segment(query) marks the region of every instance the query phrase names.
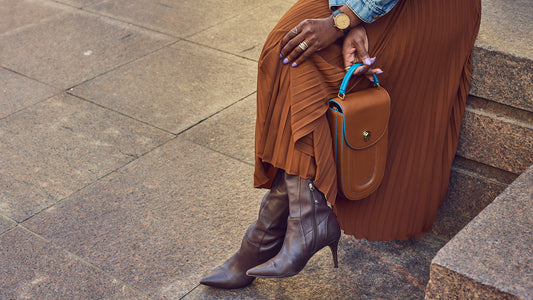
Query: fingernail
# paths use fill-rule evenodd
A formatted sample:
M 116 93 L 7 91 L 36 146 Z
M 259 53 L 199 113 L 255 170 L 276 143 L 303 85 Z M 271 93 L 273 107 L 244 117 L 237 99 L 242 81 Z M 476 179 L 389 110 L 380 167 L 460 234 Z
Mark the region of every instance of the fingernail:
M 282 54 L 280 52 L 279 58 L 281 59 L 282 58 Z
M 375 62 L 376 58 L 376 57 L 370 59 L 371 61 L 371 63 L 369 64 L 373 64 Z
M 373 64 L 372 63 L 371 59 L 369 58 L 365 58 L 364 60 L 364 64 L 369 65 Z
M 360 72 L 364 72 L 366 68 L 365 66 L 362 66 L 359 71 Z
M 295 67 L 298 65 L 295 63 L 294 63 L 290 66 Z
M 382 74 L 383 72 L 384 71 L 380 71 L 376 72 L 376 74 Z
M 285 64 L 289 63 L 288 57 L 287 59 L 286 57 L 283 61 L 283 64 Z

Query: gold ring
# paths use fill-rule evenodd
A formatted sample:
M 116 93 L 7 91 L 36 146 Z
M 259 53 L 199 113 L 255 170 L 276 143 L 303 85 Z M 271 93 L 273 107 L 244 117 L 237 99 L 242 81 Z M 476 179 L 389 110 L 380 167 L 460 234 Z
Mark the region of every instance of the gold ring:
M 303 50 L 304 51 L 310 46 L 304 41 L 299 44 L 299 48 Z
M 298 32 L 298 31 L 297 27 L 293 27 L 295 28 L 291 29 L 291 32 L 295 34 L 299 33 Z

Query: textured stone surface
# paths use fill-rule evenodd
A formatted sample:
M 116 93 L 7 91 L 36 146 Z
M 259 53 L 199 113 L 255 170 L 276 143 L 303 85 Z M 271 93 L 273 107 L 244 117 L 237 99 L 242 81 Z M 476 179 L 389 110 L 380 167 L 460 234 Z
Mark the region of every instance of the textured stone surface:
M 141 294 L 117 280 L 104 274 L 40 238 L 19 227 L 7 233 L 0 236 L 0 286 L 0 299 L 7 299 L 126 299 L 141 298 Z
M 125 282 L 156 297 L 178 298 L 186 294 L 197 285 L 201 277 L 217 264 L 222 263 L 238 246 L 246 228 L 255 218 L 264 191 L 252 189 L 252 167 L 185 140 L 180 138 L 168 143 L 61 203 L 28 221 L 27 226 L 31 229 Z
M 515 179 L 517 175 L 486 166 L 473 161 L 469 161 L 460 157 L 456 157 L 450 176 L 450 180 L 447 195 L 437 214 L 432 230 L 433 233 L 448 239 L 452 238 L 480 212 L 488 205 Z
M 255 89 L 256 64 L 250 61 L 237 58 L 233 56 L 186 42 L 179 42 L 173 46 L 154 53 L 132 64 L 106 74 L 73 89 L 72 93 L 156 126 L 175 133 L 182 131 L 237 101 L 253 93 Z
M 45 99 L 51 96 L 58 91 L 50 87 L 10 71 L 0 68 L 0 80 L 1 84 L 0 89 L 0 119 L 1 119 L 15 112 Z
M 0 0 L 0 35 L 8 31 L 31 24 L 37 23 L 42 20 L 62 12 L 53 2 L 42 2 L 36 3 L 36 1 L 26 0 Z
M 365 240 L 356 240 L 348 236 L 342 236 L 339 248 L 339 269 L 333 269 L 330 248 L 325 248 L 312 257 L 303 271 L 294 277 L 275 279 L 256 279 L 252 285 L 243 289 L 235 290 L 221 290 L 200 285 L 183 299 L 336 299 L 390 299 L 392 294 L 396 299 L 423 299 L 425 285 L 429 277 L 429 265 L 431 258 L 446 241 L 430 234 L 419 239 L 399 242 L 369 242 Z M 370 276 L 370 274 L 379 274 L 379 276 Z
M 0 235 L 6 231 L 16 226 L 16 223 L 10 219 L 1 215 L 0 216 Z
M 474 52 L 473 72 L 470 94 L 533 112 L 533 39 L 530 38 L 533 31 L 533 23 L 531 19 L 533 12 L 533 3 L 528 0 L 505 1 L 499 0 L 483 0 L 482 21 Z
M 219 49 L 255 60 L 259 58 L 264 42 L 271 29 L 275 26 L 280 17 L 297 1 L 275 0 L 262 5 L 258 5 L 248 12 L 199 33 L 189 38 L 191 40 L 201 44 Z
M 68 195 L 129 162 L 171 138 L 171 135 L 71 96 L 61 95 L 50 99 L 25 110 L 0 120 L 0 195 L 0 213 L 20 222 Z
M 101 14 L 103 14 L 114 17 L 126 22 L 130 22 L 156 31 L 163 32 L 178 37 L 184 37 L 201 31 L 219 24 L 235 16 L 240 13 L 246 13 L 252 8 L 256 6 L 257 2 L 253 0 L 228 1 L 204 0 L 200 3 L 193 1 L 179 1 L 165 0 L 161 1 L 141 0 L 109 0 L 89 8 Z
M 25 75 L 61 89 L 65 89 L 83 81 L 94 77 L 164 46 L 172 41 L 167 37 L 108 19 L 65 8 L 65 13 L 25 28 L 0 35 L 0 43 L 2 47 L 0 54 L 0 65 Z
M 528 0 L 515 0 L 511 1 L 497 0 L 482 0 L 482 17 L 480 29 L 476 42 L 476 45 L 501 52 L 508 53 L 514 56 L 528 57 L 529 59 L 533 58 L 533 39 L 531 39 L 531 32 L 533 32 L 533 24 L 532 20 L 533 12 L 533 3 Z
M 482 284 L 462 275 L 436 264 L 431 264 L 431 279 L 426 290 L 426 295 L 425 299 L 472 299 L 495 300 L 517 300 L 521 298 L 500 291 L 493 287 Z
M 256 93 L 250 96 L 215 115 L 203 122 L 183 133 L 184 137 L 196 143 L 238 159 L 250 164 L 254 164 L 255 157 L 254 154 L 255 128 L 256 108 Z
M 463 157 L 473 160 L 504 170 L 517 174 L 521 173 L 533 163 L 533 112 L 526 112 L 485 100 L 471 97 L 468 102 L 465 115 L 463 121 L 458 150 L 457 154 Z
M 431 263 L 438 266 L 435 280 L 433 276 L 428 291 L 432 298 L 468 298 L 469 294 L 477 293 L 481 299 L 495 298 L 491 291 L 495 290 L 524 299 L 530 299 L 533 293 L 533 221 L 533 165 L 517 179 L 470 223 L 441 249 Z M 442 272 L 438 270 L 444 268 L 459 275 L 442 279 Z M 493 289 L 478 289 L 478 285 L 492 287 Z
M 533 111 L 533 61 L 531 57 L 525 58 L 512 56 L 507 54 L 494 51 L 490 49 L 484 49 L 477 46 L 474 50 L 472 78 L 470 94 L 476 96 L 531 112 Z

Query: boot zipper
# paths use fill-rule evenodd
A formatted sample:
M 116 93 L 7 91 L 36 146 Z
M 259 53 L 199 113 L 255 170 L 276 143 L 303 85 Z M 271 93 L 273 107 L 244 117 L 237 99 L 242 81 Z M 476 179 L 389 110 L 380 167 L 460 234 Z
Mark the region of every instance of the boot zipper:
M 309 188 L 311 192 L 311 202 L 313 217 L 312 216 L 313 230 L 313 240 L 312 253 L 315 253 L 318 241 L 317 240 L 318 236 L 318 232 L 316 216 L 316 204 L 318 204 L 317 200 L 315 199 L 314 190 L 315 189 L 312 182 L 309 182 Z

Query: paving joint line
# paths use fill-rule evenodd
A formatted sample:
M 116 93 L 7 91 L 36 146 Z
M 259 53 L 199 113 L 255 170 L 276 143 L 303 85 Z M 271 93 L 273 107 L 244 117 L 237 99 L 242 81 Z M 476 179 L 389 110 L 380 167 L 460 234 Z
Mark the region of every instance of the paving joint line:
M 93 186 L 97 184 L 102 180 L 123 169 L 142 158 L 150 153 L 172 141 L 178 137 L 173 135 L 173 137 L 149 150 L 144 153 L 140 154 L 137 158 L 131 160 L 113 170 L 110 171 L 102 176 L 91 182 L 85 185 L 74 191 L 68 195 L 56 201 L 52 204 L 35 213 L 31 216 L 27 218 L 22 221 L 17 223 L 22 225 L 22 224 L 27 222 L 33 219 L 38 216 L 44 212 L 53 208 L 65 202 L 70 198 Z
M 211 118 L 230 108 L 235 105 L 243 101 L 247 98 L 251 96 L 257 92 L 253 90 L 253 92 L 247 95 L 228 105 L 224 107 L 210 115 L 200 120 L 186 128 L 182 130 L 178 133 L 176 135 L 178 136 L 192 129 L 198 125 Z
M 68 91 L 65 91 L 65 93 L 82 101 L 92 104 L 109 111 L 120 115 L 128 118 L 137 122 L 141 123 L 150 127 L 161 131 L 172 135 L 173 137 L 177 137 L 179 134 L 174 133 L 166 129 L 158 127 L 152 124 L 142 120 L 137 119 L 134 117 L 124 113 L 116 110 L 95 102 L 93 101 L 74 94 Z
M 81 257 L 66 249 L 56 244 L 56 243 L 49 239 L 32 231 L 21 224 L 17 227 L 19 227 L 37 238 L 38 238 L 64 253 L 71 258 L 75 259 L 75 260 L 79 261 L 86 266 L 98 271 L 98 272 L 124 286 L 126 286 L 143 296 L 147 297 L 151 299 L 156 299 L 151 297 L 142 291 L 118 278 L 106 271 L 94 264 Z

